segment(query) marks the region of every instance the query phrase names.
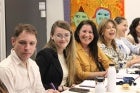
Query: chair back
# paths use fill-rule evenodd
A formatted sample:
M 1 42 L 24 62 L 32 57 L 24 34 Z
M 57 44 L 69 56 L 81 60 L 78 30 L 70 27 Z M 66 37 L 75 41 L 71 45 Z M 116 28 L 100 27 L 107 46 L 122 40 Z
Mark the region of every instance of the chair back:
M 3 82 L 0 80 L 0 93 L 9 93 L 8 90 Z

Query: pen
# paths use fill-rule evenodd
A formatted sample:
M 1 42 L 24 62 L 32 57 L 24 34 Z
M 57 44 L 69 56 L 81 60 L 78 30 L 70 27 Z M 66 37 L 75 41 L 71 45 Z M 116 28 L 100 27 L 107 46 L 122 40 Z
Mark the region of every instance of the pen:
M 53 83 L 51 82 L 50 84 L 53 89 L 56 90 L 56 89 Z

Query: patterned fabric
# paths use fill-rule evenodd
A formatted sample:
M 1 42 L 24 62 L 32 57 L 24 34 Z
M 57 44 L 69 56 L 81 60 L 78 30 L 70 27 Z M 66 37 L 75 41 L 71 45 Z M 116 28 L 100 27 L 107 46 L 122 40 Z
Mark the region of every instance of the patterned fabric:
M 109 59 L 111 59 L 116 65 L 117 68 L 120 63 L 124 63 L 125 62 L 124 55 L 119 49 L 118 47 L 116 50 L 116 52 L 112 47 L 108 47 L 104 44 L 99 44 L 99 46 Z

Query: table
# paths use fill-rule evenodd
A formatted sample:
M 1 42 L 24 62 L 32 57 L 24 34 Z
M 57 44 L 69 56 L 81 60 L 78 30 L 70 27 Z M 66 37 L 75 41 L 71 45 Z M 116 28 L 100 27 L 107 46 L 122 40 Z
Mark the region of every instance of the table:
M 121 69 L 117 75 L 117 78 L 121 78 L 121 77 L 125 76 L 129 76 L 129 75 L 134 77 L 137 76 L 138 76 L 136 80 L 134 81 L 137 83 L 136 86 L 132 85 L 133 86 L 130 86 L 128 90 L 123 89 L 122 85 L 117 85 L 116 89 L 114 93 L 140 93 L 140 76 L 135 74 L 130 74 L 126 73 L 128 69 L 122 69 L 122 71 Z M 78 88 L 88 89 L 91 91 L 87 93 L 95 93 L 94 90 L 95 92 L 95 88 L 84 87 L 80 87 L 79 85 L 74 86 Z M 78 92 L 74 92 L 67 90 L 62 92 L 63 93 L 76 93 Z M 105 92 L 108 93 L 112 93 L 110 92 Z M 120 79 L 116 79 L 118 80 Z M 122 75 L 123 75 L 124 76 L 122 76 Z M 107 82 L 107 81 L 106 80 L 106 82 Z

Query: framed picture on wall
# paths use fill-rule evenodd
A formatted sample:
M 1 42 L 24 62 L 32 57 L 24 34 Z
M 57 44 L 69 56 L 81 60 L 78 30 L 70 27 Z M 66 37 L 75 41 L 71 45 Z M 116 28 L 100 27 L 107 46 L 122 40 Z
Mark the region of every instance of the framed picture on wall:
M 124 16 L 124 0 L 64 0 L 64 12 L 65 20 L 68 20 L 71 24 L 72 29 L 75 30 L 75 27 L 83 20 L 88 19 L 92 20 L 98 25 L 103 19 L 108 18 L 112 18 L 112 19 L 116 17 L 117 16 Z

